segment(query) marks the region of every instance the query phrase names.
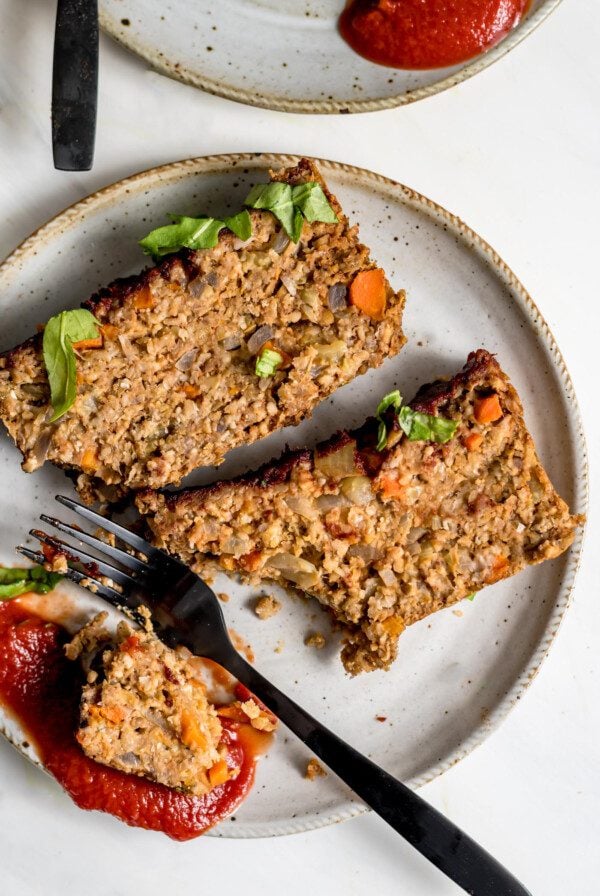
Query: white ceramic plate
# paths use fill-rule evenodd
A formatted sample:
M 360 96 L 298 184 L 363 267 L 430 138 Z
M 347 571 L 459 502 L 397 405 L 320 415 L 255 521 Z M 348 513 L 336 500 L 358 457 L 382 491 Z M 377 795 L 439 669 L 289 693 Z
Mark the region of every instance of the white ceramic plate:
M 148 61 L 158 71 L 228 99 L 284 111 L 315 113 L 335 113 L 373 111 L 414 102 L 457 84 L 487 67 L 519 43 L 556 7 L 561 0 L 532 0 L 529 14 L 496 47 L 470 61 L 452 67 L 422 71 L 397 70 L 369 62 L 352 51 L 338 33 L 337 22 L 345 0 L 221 0 L 217 3 L 191 3 L 186 0 L 100 0 L 100 24 L 111 36 Z
M 279 616 L 260 622 L 250 608 L 255 590 L 221 579 L 216 587 L 232 595 L 225 609 L 228 622 L 252 644 L 258 668 L 339 734 L 391 772 L 416 787 L 440 774 L 485 739 L 520 697 L 541 663 L 567 606 L 581 547 L 581 532 L 567 555 L 485 590 L 474 602 L 465 601 L 410 628 L 401 638 L 398 660 L 389 673 L 374 672 L 352 680 L 344 676 L 333 637 L 323 652 L 303 646 L 307 632 L 328 629 L 316 602 L 287 598 Z M 302 425 L 230 454 L 221 475 L 255 466 L 277 453 L 286 444 L 312 444 L 341 427 L 356 425 L 372 412 L 382 394 L 397 386 L 408 398 L 420 383 L 460 369 L 471 349 L 483 346 L 496 353 L 522 395 L 528 421 L 551 478 L 574 511 L 585 511 L 587 462 L 580 418 L 571 381 L 552 335 L 526 291 L 494 251 L 457 218 L 411 190 L 372 173 L 324 161 L 321 169 L 348 214 L 361 223 L 361 235 L 396 287 L 404 286 L 408 293 L 405 327 L 410 342 L 398 357 L 339 391 Z M 27 338 L 37 324 L 64 307 L 74 306 L 111 278 L 137 271 L 145 262 L 135 240 L 163 221 L 167 212 L 223 214 L 239 208 L 250 184 L 265 179 L 266 169 L 294 163 L 291 157 L 245 155 L 197 159 L 158 168 L 113 185 L 68 209 L 27 240 L 0 268 L 0 312 L 3 324 L 1 349 Z M 254 792 L 233 819 L 222 824 L 213 833 L 228 837 L 268 836 L 304 830 L 347 818 L 365 810 L 332 775 L 312 783 L 302 777 L 309 754 L 283 730 L 260 767 Z M 20 471 L 18 454 L 6 437 L 0 438 L 0 562 L 16 562 L 11 546 L 20 543 L 40 512 L 56 511 L 53 494 L 71 489 L 63 474 L 49 467 L 31 476 Z M 208 481 L 217 475 L 211 468 L 195 474 L 194 481 Z M 94 827 L 97 815 L 81 820 Z M 21 741 L 13 726 L 12 739 Z

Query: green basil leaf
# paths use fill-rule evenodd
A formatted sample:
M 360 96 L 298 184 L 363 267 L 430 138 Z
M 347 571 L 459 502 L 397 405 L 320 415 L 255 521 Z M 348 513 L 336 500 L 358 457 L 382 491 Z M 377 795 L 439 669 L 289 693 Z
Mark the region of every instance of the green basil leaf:
M 397 410 L 399 410 L 402 402 L 402 398 L 399 390 L 394 390 L 383 397 L 376 410 L 376 417 L 380 418 L 387 409 L 392 406 Z
M 283 361 L 282 355 L 277 351 L 267 348 L 263 348 L 257 357 L 255 367 L 255 374 L 260 377 L 268 377 L 272 376 Z
M 458 421 L 414 411 L 409 407 L 403 407 L 398 413 L 399 425 L 410 441 L 424 440 L 445 443 L 452 438 L 458 426 Z
M 272 182 L 268 184 L 259 184 L 252 188 L 245 200 L 243 205 L 253 208 L 271 211 L 281 223 L 286 233 L 296 243 L 300 237 L 294 238 L 298 228 L 292 197 L 292 187 L 288 184 L 277 182 Z
M 49 320 L 44 329 L 43 340 L 43 355 L 49 381 L 51 396 L 51 404 L 54 412 L 50 422 L 56 421 L 72 406 L 76 397 L 76 362 L 72 344 L 83 340 L 96 338 L 98 334 L 99 322 L 87 309 L 76 309 L 69 311 L 63 311 Z
M 385 421 L 381 417 L 389 407 L 393 407 L 398 412 L 402 402 L 402 398 L 399 390 L 394 390 L 385 395 L 378 405 L 376 412 L 376 417 L 379 421 L 378 432 L 378 438 L 376 446 L 376 451 L 381 451 L 386 447 L 387 441 L 387 430 Z
M 473 592 L 467 595 L 466 594 L 466 599 L 473 601 L 476 596 L 478 592 Z
M 301 211 L 307 221 L 312 222 L 337 223 L 338 219 L 321 186 L 315 182 L 309 182 L 292 187 L 292 200 L 295 207 Z
M 379 420 L 378 427 L 378 437 L 376 447 L 376 451 L 381 451 L 386 447 L 387 441 L 387 428 L 385 423 L 383 420 Z
M 245 210 L 238 214 L 221 220 L 209 217 L 202 217 L 196 218 L 172 214 L 168 215 L 174 223 L 155 229 L 140 241 L 140 245 L 145 253 L 150 255 L 156 260 L 166 255 L 176 252 L 185 247 L 194 250 L 213 248 L 217 245 L 220 231 L 227 226 L 238 238 L 245 240 L 249 239 L 252 233 L 252 225 L 249 213 Z
M 10 600 L 23 594 L 30 592 L 45 594 L 53 590 L 63 577 L 60 573 L 46 571 L 43 566 L 35 566 L 27 569 L 19 568 L 0 568 L 0 600 Z
M 245 241 L 251 238 L 252 232 L 252 223 L 250 215 L 246 209 L 234 216 L 223 218 L 224 225 L 230 230 L 241 240 Z
M 304 219 L 299 209 L 294 208 L 294 213 L 293 218 L 291 238 L 292 242 L 298 243 L 301 237 L 302 230 L 304 222 Z

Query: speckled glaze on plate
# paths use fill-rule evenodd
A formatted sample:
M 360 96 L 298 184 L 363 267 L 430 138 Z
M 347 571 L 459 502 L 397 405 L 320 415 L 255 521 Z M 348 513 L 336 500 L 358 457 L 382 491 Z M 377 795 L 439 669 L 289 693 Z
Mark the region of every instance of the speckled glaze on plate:
M 529 14 L 496 47 L 467 62 L 452 67 L 422 71 L 399 70 L 374 64 L 357 55 L 338 34 L 337 22 L 345 0 L 221 0 L 217 3 L 195 3 L 173 0 L 100 0 L 100 24 L 112 37 L 149 62 L 158 71 L 209 92 L 236 101 L 283 111 L 307 113 L 349 113 L 381 110 L 423 99 L 475 75 L 513 48 L 545 19 L 561 0 L 532 0 Z
M 303 645 L 309 632 L 329 630 L 316 602 L 283 598 L 282 612 L 263 622 L 251 612 L 256 591 L 221 577 L 214 586 L 232 596 L 225 609 L 228 622 L 251 644 L 260 670 L 353 745 L 412 786 L 419 787 L 462 759 L 489 735 L 525 691 L 550 646 L 569 601 L 582 544 L 582 531 L 567 555 L 486 589 L 473 602 L 465 601 L 410 628 L 401 638 L 398 660 L 389 673 L 375 672 L 351 680 L 343 674 L 334 635 L 321 652 Z M 398 386 L 407 398 L 426 380 L 458 370 L 471 349 L 482 346 L 496 353 L 522 395 L 528 423 L 552 480 L 575 512 L 585 512 L 587 497 L 587 459 L 582 426 L 571 380 L 552 334 L 523 286 L 490 246 L 453 215 L 408 188 L 370 172 L 331 162 L 318 162 L 349 216 L 361 223 L 361 235 L 396 287 L 408 289 L 405 326 L 409 341 L 399 356 L 340 390 L 299 427 L 276 434 L 258 444 L 231 452 L 219 475 L 228 475 L 255 466 L 279 452 L 284 444 L 312 444 L 341 427 L 358 425 L 372 411 L 383 394 Z M 0 311 L 3 323 L 1 350 L 18 342 L 57 310 L 74 305 L 114 277 L 133 273 L 145 264 L 135 240 L 163 221 L 166 212 L 223 214 L 239 207 L 250 184 L 266 178 L 266 169 L 295 163 L 291 156 L 229 155 L 184 161 L 139 174 L 96 193 L 59 215 L 22 244 L 0 268 Z M 312 783 L 302 777 L 309 754 L 283 730 L 260 767 L 254 791 L 235 817 L 213 830 L 220 837 L 255 837 L 288 834 L 347 819 L 366 810 L 332 775 Z M 56 511 L 52 495 L 71 488 L 62 473 L 48 467 L 31 476 L 20 471 L 18 453 L 4 436 L 0 440 L 0 478 L 11 485 L 0 492 L 0 562 L 16 562 L 11 547 L 21 541 L 40 513 Z M 55 822 L 66 829 L 86 823 L 95 837 L 103 824 L 96 813 L 83 820 L 65 795 Z M 24 736 L 5 720 L 1 726 L 18 747 Z M 206 482 L 217 477 L 214 469 L 203 469 L 188 481 Z M 90 597 L 72 588 L 78 606 Z M 35 805 L 35 787 L 22 794 Z M 170 844 L 158 848 L 168 857 Z M 547 413 L 549 394 L 554 412 Z

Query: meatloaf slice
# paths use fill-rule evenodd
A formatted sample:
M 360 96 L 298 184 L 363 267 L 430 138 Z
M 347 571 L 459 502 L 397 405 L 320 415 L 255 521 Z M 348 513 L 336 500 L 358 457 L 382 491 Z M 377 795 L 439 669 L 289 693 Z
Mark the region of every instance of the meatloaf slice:
M 219 464 L 227 451 L 302 420 L 332 391 L 398 352 L 405 340 L 401 327 L 405 293 L 395 292 L 381 274 L 382 311 L 371 317 L 348 299 L 348 289 L 358 274 L 376 269 L 367 247 L 359 242 L 357 225 L 351 226 L 314 165 L 305 159 L 299 165 L 272 174 L 272 179 L 293 185 L 317 181 L 322 185 L 339 221 L 334 224 L 305 221 L 299 243 L 290 242 L 273 213 L 251 210 L 253 236 L 244 243 L 225 229 L 215 249 L 183 250 L 136 276 L 116 281 L 84 303 L 102 325 L 103 345 L 77 353 L 77 399 L 64 416 L 50 424 L 48 380 L 43 360 L 41 333 L 0 356 L 0 417 L 23 455 L 23 470 L 34 471 L 47 459 L 78 474 L 78 488 L 90 500 L 101 483 L 127 490 L 177 483 L 196 466 Z M 255 374 L 256 353 L 265 342 L 278 349 L 284 361 L 272 377 Z
M 167 494 L 145 491 L 136 496 L 139 510 L 145 515 L 156 544 L 175 554 L 199 572 L 212 564 L 263 581 L 291 584 L 317 598 L 347 631 L 341 659 L 349 673 L 388 667 L 396 655 L 398 636 L 408 625 L 534 563 L 558 556 L 571 544 L 579 521 L 553 489 L 525 426 L 520 398 L 493 356 L 483 349 L 472 353 L 462 371 L 448 381 L 423 386 L 410 406 L 416 411 L 459 421 L 454 435 L 446 444 L 411 440 L 400 430 L 397 414 L 388 412 L 388 446 L 377 452 L 377 420 L 371 419 L 358 431 L 339 434 L 316 449 L 291 452 L 253 473 L 228 482 Z

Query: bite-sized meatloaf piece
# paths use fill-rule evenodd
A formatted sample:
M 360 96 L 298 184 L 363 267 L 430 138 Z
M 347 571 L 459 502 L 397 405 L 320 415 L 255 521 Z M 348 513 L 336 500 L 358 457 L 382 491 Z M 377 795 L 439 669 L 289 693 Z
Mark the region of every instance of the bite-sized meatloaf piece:
M 100 613 L 79 631 L 65 649 L 68 659 L 81 661 L 87 673 L 87 681 L 83 689 L 77 740 L 86 754 L 96 761 L 127 773 L 148 778 L 180 791 L 201 796 L 238 774 L 238 769 L 230 767 L 226 743 L 221 741 L 222 731 L 220 717 L 269 733 L 276 728 L 276 718 L 246 693 L 247 699 L 216 707 L 209 702 L 198 659 L 183 648 L 175 650 L 166 647 L 150 630 L 133 630 L 126 622 L 119 625 L 114 637 L 103 627 L 108 614 Z
M 410 405 L 413 411 L 457 422 L 455 432 L 446 443 L 410 439 L 401 429 L 398 415 L 390 409 L 384 414 L 389 429 L 386 447 L 377 451 L 380 423 L 372 418 L 358 431 L 339 434 L 316 449 L 291 452 L 251 474 L 210 486 L 162 494 L 147 490 L 137 495 L 138 509 L 145 515 L 156 544 L 177 555 L 199 572 L 216 563 L 220 568 L 237 572 L 256 581 L 293 585 L 317 598 L 347 630 L 341 659 L 350 673 L 388 667 L 396 655 L 398 636 L 408 625 L 534 563 L 557 556 L 570 545 L 579 522 L 553 488 L 539 460 L 525 424 L 519 397 L 493 356 L 483 349 L 471 353 L 463 370 L 451 379 L 423 387 Z
M 167 647 L 151 632 L 133 630 L 125 623 L 121 623 L 114 639 L 102 627 L 107 614 L 99 614 L 78 633 L 66 649 L 69 659 L 93 658 L 83 690 L 77 739 L 86 754 L 96 761 L 195 795 L 203 795 L 211 789 L 210 771 L 224 758 L 219 749 L 222 728 L 214 706 L 208 703 L 205 686 L 193 664 Z
M 357 225 L 351 226 L 313 164 L 305 159 L 298 166 L 273 173 L 271 179 L 295 185 L 320 182 L 339 223 L 304 222 L 299 243 L 292 243 L 271 211 L 251 210 L 252 235 L 246 242 L 224 229 L 215 249 L 183 250 L 136 276 L 118 280 L 83 304 L 101 323 L 102 347 L 85 346 L 77 355 L 77 398 L 67 412 L 53 423 L 40 334 L 0 356 L 0 417 L 23 455 L 23 469 L 34 472 L 47 459 L 78 474 L 78 489 L 90 501 L 104 484 L 118 491 L 176 483 L 197 466 L 220 464 L 227 451 L 302 420 L 334 390 L 398 352 L 406 340 L 402 332 L 403 292 L 394 292 L 358 237 Z M 282 358 L 273 375 L 256 373 L 257 355 L 267 347 Z

